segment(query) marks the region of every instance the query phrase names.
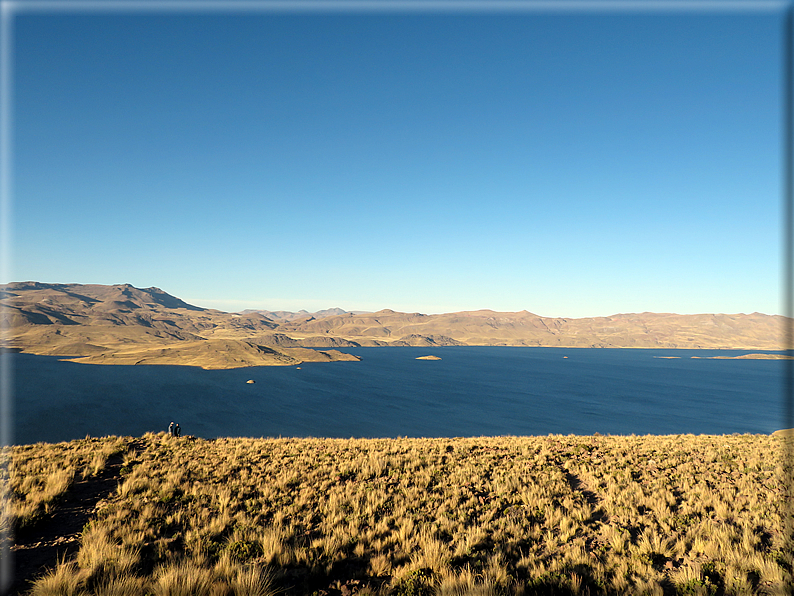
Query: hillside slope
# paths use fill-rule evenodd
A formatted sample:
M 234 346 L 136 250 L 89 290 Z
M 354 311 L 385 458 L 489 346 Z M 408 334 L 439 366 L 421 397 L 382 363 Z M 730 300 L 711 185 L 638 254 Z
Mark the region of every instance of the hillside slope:
M 354 359 L 335 350 L 320 352 L 306 348 L 338 348 L 364 346 L 442 346 L 459 345 L 646 348 L 705 348 L 781 350 L 784 317 L 761 314 L 708 314 L 690 315 L 647 313 L 580 319 L 543 317 L 526 311 L 507 313 L 485 310 L 429 315 L 384 310 L 373 313 L 347 313 L 277 322 L 258 312 L 230 313 L 193 306 L 157 288 L 138 289 L 128 284 L 110 286 L 21 282 L 1 287 L 2 321 L 11 347 L 29 353 L 79 358 L 81 362 L 139 364 L 186 364 L 216 368 L 263 365 L 293 364 L 303 361 Z
M 786 521 L 787 435 L 582 436 L 361 439 L 270 439 L 173 437 L 149 433 L 141 437 L 88 438 L 66 443 L 17 446 L 9 450 L 7 515 L 16 526 L 17 594 L 213 594 L 393 596 L 444 594 L 585 594 L 754 595 L 787 594 L 792 580 Z
M 410 345 L 448 345 L 452 343 L 493 346 L 607 347 L 780 349 L 782 341 L 783 317 L 760 314 L 710 314 L 688 315 L 650 313 L 634 314 L 619 314 L 608 317 L 574 319 L 542 317 L 529 312 L 503 313 L 485 310 L 432 315 L 412 314 L 384 310 L 370 314 L 350 314 L 282 324 L 278 332 L 299 340 L 305 337 L 340 337 L 366 345 L 400 345 L 411 339 Z M 424 338 L 433 343 L 417 343 L 416 338 Z
M 297 364 L 304 361 L 352 360 L 357 358 L 336 351 L 320 352 L 298 348 L 264 347 L 245 339 L 272 333 L 279 325 L 259 313 L 235 314 L 193 306 L 156 288 L 139 289 L 127 284 L 115 286 L 21 282 L 2 286 L 2 325 L 7 329 L 10 347 L 29 353 L 79 358 L 79 362 L 117 364 L 180 364 L 214 368 Z

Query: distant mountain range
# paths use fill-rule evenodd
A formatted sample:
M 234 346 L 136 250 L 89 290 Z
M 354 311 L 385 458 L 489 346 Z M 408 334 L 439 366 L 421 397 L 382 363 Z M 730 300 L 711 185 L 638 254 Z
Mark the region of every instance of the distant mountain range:
M 138 289 L 128 284 L 114 285 L 51 284 L 38 282 L 16 282 L 0 287 L 2 319 L 11 347 L 27 353 L 57 355 L 89 363 L 128 364 L 190 364 L 212 369 L 259 365 L 286 365 L 309 361 L 349 360 L 358 358 L 333 350 L 306 349 L 367 346 L 446 346 L 450 345 L 657 348 L 722 348 L 776 350 L 782 348 L 783 316 L 761 314 L 709 314 L 687 315 L 650 313 L 626 314 L 592 318 L 545 318 L 526 311 L 508 313 L 483 310 L 431 315 L 384 310 L 372 313 L 348 312 L 337 308 L 318 312 L 252 311 L 230 313 L 193 306 L 157 288 Z
M 340 308 L 332 308 L 309 313 L 307 310 L 301 310 L 297 312 L 285 311 L 274 311 L 254 309 L 248 309 L 241 311 L 241 314 L 258 313 L 274 321 L 289 322 L 306 319 L 318 319 L 336 315 L 355 314 L 363 314 L 368 311 L 346 311 Z

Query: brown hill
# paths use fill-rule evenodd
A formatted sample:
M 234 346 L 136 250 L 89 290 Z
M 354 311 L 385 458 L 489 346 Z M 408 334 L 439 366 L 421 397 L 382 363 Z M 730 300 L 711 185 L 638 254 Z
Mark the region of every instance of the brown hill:
M 716 348 L 781 350 L 783 317 L 760 314 L 710 314 L 688 315 L 650 313 L 613 315 L 609 317 L 585 318 L 545 318 L 528 312 L 502 313 L 487 310 L 431 315 L 400 313 L 389 310 L 384 310 L 370 314 L 349 314 L 308 321 L 298 321 L 281 325 L 278 331 L 299 340 L 304 337 L 321 335 L 344 338 L 366 345 L 433 345 L 420 340 L 443 337 L 454 342 L 469 345 L 487 345 L 573 347 Z M 449 345 L 434 341 L 435 345 Z
M 299 341 L 292 338 L 282 333 L 274 333 L 255 337 L 250 340 L 260 345 L 274 347 L 301 347 L 322 348 L 353 347 L 359 347 L 360 344 L 340 338 L 327 336 L 306 337 Z
M 139 289 L 127 284 L 115 286 L 21 282 L 2 286 L 2 326 L 7 329 L 10 346 L 28 353 L 76 357 L 82 362 L 124 364 L 182 364 L 214 368 L 226 368 L 260 365 L 296 364 L 302 361 L 316 361 L 350 359 L 348 355 L 295 348 L 299 344 L 292 342 L 292 353 L 288 348 L 260 346 L 245 339 L 270 334 L 279 326 L 259 313 L 235 314 L 193 306 L 156 288 Z
M 259 313 L 274 321 L 281 323 L 291 321 L 302 320 L 312 318 L 318 319 L 330 316 L 346 314 L 349 312 L 337 307 L 336 308 L 326 309 L 314 312 L 309 312 L 305 310 L 301 310 L 296 312 L 288 311 L 274 311 L 251 309 L 242 310 L 242 314 L 253 313 Z
M 4 323 L 16 328 L 28 325 L 46 325 L 53 324 L 98 327 L 143 327 L 180 340 L 195 336 L 236 337 L 247 334 L 273 330 L 278 325 L 259 313 L 234 314 L 193 306 L 156 288 L 139 289 L 127 284 L 115 286 L 68 284 L 48 284 L 36 282 L 10 283 L 3 287 L 2 296 Z M 118 329 L 117 334 L 125 335 L 125 331 Z
M 646 313 L 582 319 L 541 317 L 526 311 L 503 313 L 486 310 L 430 315 L 383 310 L 375 313 L 348 313 L 276 323 L 259 312 L 229 313 L 193 306 L 156 288 L 137 289 L 127 284 L 114 286 L 21 282 L 1 287 L 2 325 L 9 329 L 10 346 L 26 352 L 79 358 L 81 362 L 187 364 L 214 368 L 238 366 L 294 364 L 300 361 L 335 360 L 351 358 L 336 351 L 319 352 L 307 349 L 367 346 L 446 346 L 450 345 L 588 347 L 721 348 L 781 350 L 783 317 L 760 314 L 711 314 L 689 315 Z

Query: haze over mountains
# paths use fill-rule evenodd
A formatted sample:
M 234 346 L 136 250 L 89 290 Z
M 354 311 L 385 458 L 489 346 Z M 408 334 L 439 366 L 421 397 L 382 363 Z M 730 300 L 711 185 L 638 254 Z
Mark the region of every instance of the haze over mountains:
M 158 288 L 136 288 L 128 284 L 112 285 L 51 284 L 38 282 L 16 282 L 1 286 L 2 320 L 11 347 L 27 353 L 57 355 L 89 363 L 126 364 L 182 364 L 216 368 L 268 365 L 288 365 L 308 361 L 354 360 L 358 358 L 333 350 L 307 349 L 367 346 L 446 346 L 451 345 L 585 347 L 716 348 L 782 350 L 783 316 L 759 314 L 707 314 L 689 315 L 646 313 L 576 319 L 543 317 L 526 311 L 505 313 L 483 310 L 433 315 L 396 312 L 388 309 L 372 313 L 348 312 L 337 309 L 316 312 L 252 311 L 229 313 L 190 305 Z
M 305 310 L 299 310 L 298 312 L 286 311 L 273 311 L 254 309 L 248 309 L 241 311 L 241 314 L 258 313 L 274 321 L 281 322 L 294 321 L 304 319 L 313 318 L 317 319 L 335 315 L 343 315 L 349 312 L 339 308 L 330 308 L 311 313 Z M 365 314 L 367 311 L 351 311 L 355 314 Z

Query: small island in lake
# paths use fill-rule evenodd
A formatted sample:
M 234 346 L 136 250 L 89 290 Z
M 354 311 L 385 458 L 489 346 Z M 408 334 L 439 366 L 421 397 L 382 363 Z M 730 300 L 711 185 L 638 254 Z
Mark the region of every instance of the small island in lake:
M 418 360 L 441 360 L 441 358 L 437 356 L 432 355 L 428 355 L 426 356 L 422 356 L 415 358 Z

